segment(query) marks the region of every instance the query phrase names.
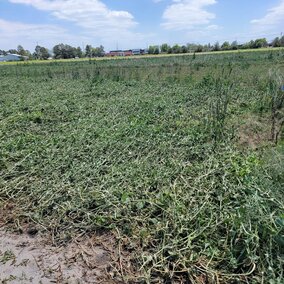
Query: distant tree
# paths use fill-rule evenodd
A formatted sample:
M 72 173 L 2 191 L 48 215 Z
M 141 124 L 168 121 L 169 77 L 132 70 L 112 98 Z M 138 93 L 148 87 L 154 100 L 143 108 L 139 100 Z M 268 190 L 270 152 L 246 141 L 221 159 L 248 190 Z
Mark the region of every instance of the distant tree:
M 101 46 L 94 48 L 92 48 L 92 57 L 103 57 L 105 54 L 104 48 L 101 44 Z
M 187 53 L 188 51 L 187 46 L 183 45 L 181 48 L 181 53 Z
M 248 49 L 253 48 L 254 42 L 255 41 L 252 41 L 245 43 L 241 45 L 241 49 Z
M 34 51 L 33 56 L 35 59 L 42 60 L 47 60 L 50 56 L 48 49 L 44 47 L 37 45 L 35 49 L 35 53 Z
M 284 47 L 284 37 L 283 35 L 280 39 L 280 43 L 281 47 Z
M 196 52 L 197 46 L 196 44 L 188 43 L 187 46 L 188 53 L 189 52 L 191 53 Z
M 55 45 L 53 48 L 54 58 L 58 59 L 63 58 L 65 58 L 64 53 L 64 45 L 62 44 L 57 44 L 59 45 Z
M 208 52 L 212 50 L 211 44 L 209 43 L 210 44 L 206 44 L 202 47 L 202 51 L 204 51 Z
M 219 43 L 220 42 L 217 42 L 214 44 L 213 51 L 220 51 L 221 49 Z
M 75 58 L 76 56 L 76 48 L 73 47 L 69 45 L 61 43 L 53 47 L 54 58 L 57 59 L 62 59 Z
M 148 52 L 150 53 L 148 54 L 159 54 L 160 52 L 159 46 L 155 45 L 157 46 L 149 46 Z
M 231 44 L 231 49 L 233 50 L 237 50 L 238 48 L 238 42 L 237 41 L 233 41 Z
M 40 48 L 41 48 L 38 44 L 35 48 L 35 50 L 33 54 L 35 60 L 36 59 L 40 59 L 41 55 L 40 57 Z
M 29 50 L 25 50 L 25 55 L 24 56 L 28 58 L 30 61 L 33 57 L 30 51 Z
M 161 45 L 161 53 L 168 53 L 168 52 L 170 48 L 171 47 L 167 44 L 165 43 Z
M 85 52 L 85 57 L 90 57 L 88 58 L 92 57 L 92 46 L 90 45 L 86 45 Z
M 181 53 L 181 47 L 177 44 L 175 44 L 172 48 L 172 53 L 176 54 Z
M 267 47 L 268 45 L 266 38 L 259 38 L 261 39 L 256 39 L 254 43 L 253 48 L 258 48 Z
M 159 54 L 160 52 L 159 46 L 155 46 L 154 50 L 154 54 Z
M 172 47 L 169 47 L 167 52 L 168 54 L 172 54 L 173 52 Z
M 0 55 L 6 55 L 8 53 L 4 50 L 0 50 Z
M 280 47 L 281 45 L 280 39 L 281 38 L 277 37 L 272 41 L 272 46 L 275 47 Z
M 201 45 L 197 45 L 195 48 L 194 52 L 198 53 L 203 52 L 204 47 Z
M 77 47 L 75 53 L 76 53 L 76 57 L 82 58 L 83 56 L 83 52 L 81 48 L 82 47 Z
M 255 42 L 256 41 L 252 40 L 247 44 L 248 48 L 255 48 Z M 245 43 L 245 45 L 246 45 L 246 44 Z
M 231 46 L 229 42 L 227 41 L 226 41 L 222 44 L 221 49 L 224 50 L 230 50 L 231 48 Z
M 8 53 L 13 54 L 18 54 L 18 51 L 15 49 L 10 49 L 9 48 Z
M 26 50 L 20 45 L 18 45 L 17 50 L 17 54 L 22 55 L 20 56 L 25 56 L 26 54 Z
M 41 55 L 41 59 L 46 60 L 50 57 L 50 54 L 47 48 L 43 47 L 41 47 L 40 50 Z
M 209 52 L 210 50 L 211 52 L 212 47 L 210 43 L 208 43 L 207 47 Z

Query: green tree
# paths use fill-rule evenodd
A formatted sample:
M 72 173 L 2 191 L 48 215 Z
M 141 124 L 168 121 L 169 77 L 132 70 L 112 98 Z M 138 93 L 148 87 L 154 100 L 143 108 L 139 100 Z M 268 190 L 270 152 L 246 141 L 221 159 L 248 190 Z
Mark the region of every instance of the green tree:
M 247 44 L 248 48 L 255 48 L 255 42 L 256 41 L 252 40 Z
M 31 52 L 29 50 L 25 50 L 25 55 L 24 56 L 28 58 L 30 60 L 33 58 Z
M 48 49 L 44 47 L 37 45 L 35 49 L 35 53 L 34 51 L 33 56 L 35 59 L 42 60 L 47 60 L 50 56 Z
M 168 52 L 170 48 L 171 47 L 167 44 L 165 43 L 161 45 L 161 53 L 168 53 Z
M 54 58 L 57 59 L 62 59 L 75 58 L 76 56 L 76 48 L 73 47 L 69 45 L 63 44 L 62 43 L 53 47 Z
M 83 56 L 83 52 L 81 48 L 82 47 L 77 47 L 75 53 L 76 53 L 76 57 L 82 58 Z
M 104 48 L 102 45 L 101 46 L 94 48 L 92 48 L 92 57 L 103 57 L 105 53 Z
M 199 52 L 203 52 L 204 47 L 201 45 L 197 45 L 195 48 L 194 52 L 201 53 Z
M 208 52 L 212 50 L 210 43 L 206 44 L 205 44 L 202 48 L 203 51 Z
M 155 45 L 156 46 L 149 46 L 148 52 L 150 53 L 148 54 L 159 54 L 160 53 L 159 46 Z
M 172 47 L 169 47 L 167 52 L 168 54 L 172 54 L 173 52 Z
M 284 47 L 284 37 L 283 35 L 280 39 L 280 43 L 281 47 Z
M 217 42 L 214 44 L 213 51 L 220 51 L 221 50 L 219 42 Z
M 92 57 L 92 46 L 90 45 L 86 45 L 85 52 L 85 57 L 90 57 L 88 58 Z
M 231 49 L 233 50 L 237 50 L 238 48 L 238 42 L 237 41 L 233 41 L 231 44 Z
M 191 53 L 196 52 L 197 46 L 196 44 L 188 43 L 187 46 L 188 53 L 189 52 Z
M 18 54 L 18 51 L 15 49 L 10 49 L 9 48 L 8 53 L 13 54 Z
M 154 54 L 155 47 L 153 46 L 149 46 L 148 51 L 149 54 Z
M 245 43 L 241 45 L 241 49 L 248 49 L 253 48 L 254 42 L 255 41 L 252 41 Z
M 231 48 L 230 43 L 227 41 L 226 41 L 222 44 L 221 49 L 224 50 L 230 50 Z
M 277 37 L 272 41 L 272 46 L 275 47 L 280 47 L 281 45 L 280 39 L 281 38 Z
M 181 53 L 181 47 L 177 44 L 175 44 L 172 48 L 172 53 L 176 54 Z
M 261 39 L 256 39 L 254 43 L 253 48 L 260 48 L 267 47 L 268 45 L 266 38 L 259 38 Z
M 188 51 L 187 46 L 183 45 L 181 48 L 181 53 L 187 53 Z
M 25 56 L 26 54 L 26 52 L 24 48 L 20 45 L 18 45 L 17 50 L 17 54 L 22 55 L 20 56 Z

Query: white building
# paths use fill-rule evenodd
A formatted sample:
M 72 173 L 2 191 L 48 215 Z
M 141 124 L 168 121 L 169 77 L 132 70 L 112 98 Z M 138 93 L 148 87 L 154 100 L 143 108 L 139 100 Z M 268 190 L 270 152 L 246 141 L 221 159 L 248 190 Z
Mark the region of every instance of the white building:
M 0 56 L 0 62 L 16 61 L 24 60 L 27 58 L 17 54 L 8 54 L 3 56 Z

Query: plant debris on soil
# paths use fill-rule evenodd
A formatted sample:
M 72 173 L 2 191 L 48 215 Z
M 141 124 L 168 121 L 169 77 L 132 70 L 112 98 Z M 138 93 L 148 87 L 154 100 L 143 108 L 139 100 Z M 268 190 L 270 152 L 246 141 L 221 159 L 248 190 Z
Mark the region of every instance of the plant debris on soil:
M 1 228 L 0 233 L 1 250 L 0 248 L 0 280 L 2 284 L 15 283 L 79 283 L 106 283 L 105 275 L 110 267 L 110 258 L 109 253 L 92 239 L 83 240 L 79 239 L 71 242 L 64 246 L 55 246 L 51 244 L 51 241 L 39 236 L 32 237 L 26 234 L 18 234 L 5 231 Z
M 284 93 L 280 88 L 284 83 L 284 52 L 280 49 L 272 51 L 212 54 L 196 56 L 179 56 L 122 60 L 99 60 L 0 65 L 0 186 L 1 264 L 2 281 L 19 281 L 21 276 L 26 282 L 34 276 L 36 280 L 61 282 L 74 280 L 83 283 L 170 283 L 210 284 L 221 283 L 283 283 L 284 249 Z M 7 228 L 23 234 L 6 233 Z

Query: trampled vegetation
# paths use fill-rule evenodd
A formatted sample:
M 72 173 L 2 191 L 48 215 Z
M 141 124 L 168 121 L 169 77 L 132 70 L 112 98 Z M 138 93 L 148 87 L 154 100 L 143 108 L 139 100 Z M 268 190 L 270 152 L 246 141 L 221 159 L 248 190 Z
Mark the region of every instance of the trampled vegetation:
M 23 222 L 35 222 L 44 230 L 51 232 L 58 241 L 67 242 L 77 234 L 110 231 L 116 236 L 118 247 L 128 253 L 130 268 L 121 260 L 115 280 L 128 283 L 279 283 L 283 280 L 284 248 L 284 159 L 283 122 L 284 94 L 283 90 L 284 54 L 281 50 L 258 52 L 118 60 L 59 62 L 40 64 L 0 65 L 0 205 L 13 204 L 15 209 L 11 221 L 20 227 Z

